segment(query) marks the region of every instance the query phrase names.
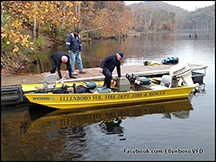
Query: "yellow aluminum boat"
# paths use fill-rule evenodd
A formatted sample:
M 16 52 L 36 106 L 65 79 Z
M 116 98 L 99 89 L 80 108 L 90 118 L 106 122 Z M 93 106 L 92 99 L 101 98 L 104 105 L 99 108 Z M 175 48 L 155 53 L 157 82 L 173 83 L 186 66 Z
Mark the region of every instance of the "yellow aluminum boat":
M 125 79 L 121 80 L 117 78 L 112 79 L 111 89 L 107 89 L 102 86 L 104 81 L 78 82 L 65 82 L 64 86 L 56 82 L 57 78 L 56 73 L 48 75 L 44 80 L 44 84 L 22 84 L 22 91 L 27 99 L 32 103 L 43 105 L 54 108 L 61 109 L 70 109 L 90 107 L 96 107 L 116 105 L 121 105 L 130 103 L 134 103 L 154 101 L 158 101 L 183 98 L 187 98 L 191 92 L 195 89 L 196 85 L 192 82 L 191 71 L 188 65 L 184 64 L 179 66 L 175 66 L 169 71 L 170 75 L 163 75 L 160 79 L 135 76 L 133 74 L 126 74 Z M 78 88 L 85 88 L 88 90 L 81 93 L 78 93 Z
M 54 108 L 62 109 L 66 109 L 79 108 L 104 106 L 115 105 L 120 105 L 124 104 L 141 102 L 146 101 L 166 100 L 173 99 L 184 98 L 188 97 L 194 88 L 194 86 L 188 87 L 181 87 L 183 86 L 172 88 L 166 88 L 166 87 L 159 89 L 150 89 L 153 87 L 157 87 L 157 85 L 137 85 L 131 90 L 120 92 L 122 91 L 111 91 L 107 93 L 73 93 L 73 89 L 69 89 L 69 93 L 57 94 L 50 91 L 44 92 L 38 92 L 35 88 L 32 93 L 32 88 L 29 87 L 36 87 L 40 85 L 22 85 L 22 88 L 27 99 L 32 103 L 43 105 Z M 94 82 L 101 86 L 101 82 Z M 25 91 L 30 88 L 31 92 Z M 82 85 L 82 83 L 77 83 L 77 85 Z M 59 87 L 60 85 L 55 86 Z

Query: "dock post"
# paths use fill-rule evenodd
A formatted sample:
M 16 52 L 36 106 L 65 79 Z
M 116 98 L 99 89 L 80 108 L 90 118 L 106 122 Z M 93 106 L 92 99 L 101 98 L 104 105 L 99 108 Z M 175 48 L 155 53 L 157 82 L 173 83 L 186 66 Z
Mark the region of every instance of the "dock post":
M 19 95 L 19 102 L 23 102 L 23 92 L 21 86 L 17 88 L 19 89 L 17 91 Z

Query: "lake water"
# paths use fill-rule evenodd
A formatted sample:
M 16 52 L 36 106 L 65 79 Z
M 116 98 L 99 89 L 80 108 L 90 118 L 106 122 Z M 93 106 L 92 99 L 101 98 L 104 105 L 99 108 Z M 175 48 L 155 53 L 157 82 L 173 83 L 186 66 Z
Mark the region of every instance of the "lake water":
M 130 105 L 123 107 L 103 109 L 63 112 L 35 105 L 18 105 L 9 107 L 11 111 L 1 110 L 1 160 L 22 161 L 87 161 L 91 160 L 100 161 L 116 161 L 120 160 L 131 161 L 146 161 L 161 160 L 165 161 L 182 160 L 215 160 L 215 32 L 197 32 L 199 38 L 195 39 L 192 32 L 179 33 L 150 35 L 137 37 L 129 37 L 124 40 L 113 40 L 95 41 L 91 43 L 83 43 L 83 62 L 84 68 L 99 66 L 101 61 L 106 55 L 115 53 L 119 51 L 126 53 L 126 57 L 122 64 L 126 65 L 143 64 L 144 61 L 152 61 L 161 62 L 162 59 L 174 56 L 178 57 L 180 62 L 183 62 L 207 65 L 206 74 L 204 78 L 205 87 L 198 93 L 191 98 L 165 102 L 160 102 L 149 104 L 141 103 L 137 105 Z M 59 46 L 43 52 L 39 55 L 43 70 L 48 71 L 50 64 L 47 63 L 49 59 L 49 55 L 54 51 L 60 50 L 64 51 L 64 46 Z

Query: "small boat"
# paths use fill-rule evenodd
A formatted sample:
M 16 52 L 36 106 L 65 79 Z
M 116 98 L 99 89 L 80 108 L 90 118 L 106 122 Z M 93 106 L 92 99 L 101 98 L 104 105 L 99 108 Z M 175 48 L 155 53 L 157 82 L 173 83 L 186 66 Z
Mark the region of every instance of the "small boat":
M 187 98 L 192 91 L 197 87 L 197 84 L 194 84 L 191 75 L 191 70 L 187 64 L 179 64 L 181 65 L 176 65 L 170 68 L 169 75 L 164 75 L 160 78 L 150 78 L 143 76 L 136 76 L 132 74 L 126 74 L 125 79 L 121 80 L 117 77 L 112 80 L 111 88 L 110 89 L 103 87 L 103 81 L 79 82 L 66 82 L 64 86 L 61 86 L 61 83 L 56 82 L 57 78 L 57 74 L 51 74 L 45 77 L 44 84 L 22 84 L 22 90 L 25 96 L 30 102 L 54 108 L 61 109 L 71 109 L 91 107 L 111 106 L 116 105 L 122 105 L 131 103 L 135 103 L 166 100 L 183 98 Z

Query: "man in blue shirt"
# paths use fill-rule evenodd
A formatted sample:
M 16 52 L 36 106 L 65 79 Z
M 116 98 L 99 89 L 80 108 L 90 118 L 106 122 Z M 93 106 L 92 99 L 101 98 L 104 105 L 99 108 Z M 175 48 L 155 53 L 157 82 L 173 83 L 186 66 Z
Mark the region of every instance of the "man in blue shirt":
M 120 52 L 115 55 L 110 55 L 105 58 L 101 63 L 100 69 L 99 72 L 104 74 L 105 78 L 104 81 L 104 85 L 102 85 L 107 87 L 105 88 L 110 88 L 111 84 L 112 77 L 112 73 L 115 67 L 117 68 L 118 77 L 121 79 L 124 79 L 121 76 L 121 71 L 120 67 L 121 63 L 120 60 L 124 59 L 124 53 Z
M 76 59 L 79 71 L 80 74 L 84 74 L 85 72 L 83 71 L 82 58 L 81 60 L 82 49 L 81 42 L 81 38 L 79 34 L 80 33 L 79 28 L 75 28 L 75 32 L 68 35 L 66 42 L 66 50 L 67 50 L 70 57 L 71 70 L 73 74 L 74 72 L 75 61 Z

